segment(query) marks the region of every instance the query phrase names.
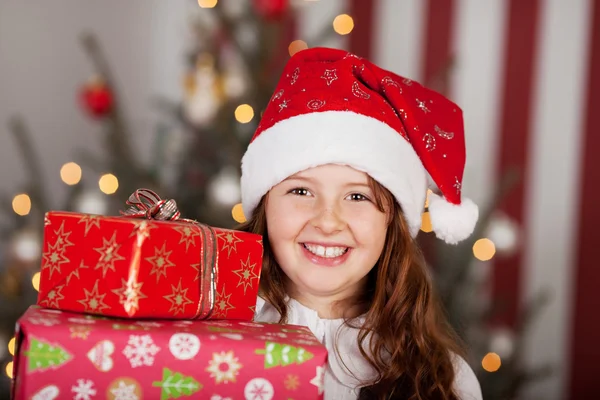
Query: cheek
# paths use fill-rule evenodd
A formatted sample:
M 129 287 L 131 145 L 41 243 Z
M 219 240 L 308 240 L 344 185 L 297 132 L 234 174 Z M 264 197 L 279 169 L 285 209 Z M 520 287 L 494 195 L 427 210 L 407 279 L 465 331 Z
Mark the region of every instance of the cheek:
M 294 205 L 284 201 L 275 201 L 266 209 L 267 230 L 272 241 L 279 242 L 295 238 L 303 228 L 305 220 L 302 213 Z
M 365 210 L 362 212 L 354 212 L 352 219 L 352 230 L 356 239 L 361 246 L 368 248 L 373 251 L 379 253 L 383 247 L 385 241 L 387 230 L 387 219 L 384 214 L 375 210 Z

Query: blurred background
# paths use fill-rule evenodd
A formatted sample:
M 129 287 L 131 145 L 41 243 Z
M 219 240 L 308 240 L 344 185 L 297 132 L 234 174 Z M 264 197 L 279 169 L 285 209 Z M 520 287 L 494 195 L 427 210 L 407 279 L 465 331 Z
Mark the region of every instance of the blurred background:
M 420 239 L 452 323 L 469 346 L 469 362 L 480 380 L 485 399 L 585 399 L 593 397 L 599 368 L 600 302 L 595 294 L 600 281 L 596 227 L 600 222 L 600 170 L 592 161 L 600 147 L 600 3 L 594 0 L 133 0 L 78 1 L 74 0 L 0 0 L 0 398 L 8 398 L 13 355 L 15 322 L 28 306 L 36 302 L 45 211 L 67 210 L 116 216 L 133 190 L 144 186 L 176 200 L 184 216 L 217 226 L 233 227 L 244 218 L 240 209 L 239 163 L 288 56 L 307 47 L 328 46 L 349 50 L 403 76 L 442 92 L 464 108 L 468 160 L 462 192 L 480 205 L 482 218 L 472 239 L 458 246 L 445 246 L 434 238 L 425 212 Z

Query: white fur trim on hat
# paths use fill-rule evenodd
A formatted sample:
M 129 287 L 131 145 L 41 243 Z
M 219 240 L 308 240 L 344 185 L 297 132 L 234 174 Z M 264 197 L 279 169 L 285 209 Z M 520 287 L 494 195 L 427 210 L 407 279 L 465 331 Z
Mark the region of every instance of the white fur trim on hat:
M 367 173 L 390 191 L 401 205 L 412 236 L 416 236 L 421 226 L 421 216 L 424 207 L 427 190 L 426 170 L 410 143 L 388 125 L 376 119 L 350 111 L 324 111 L 300 115 L 283 120 L 264 131 L 251 142 L 242 160 L 241 190 L 244 214 L 249 218 L 261 199 L 271 188 L 295 173 L 317 166 L 327 164 L 344 164 Z

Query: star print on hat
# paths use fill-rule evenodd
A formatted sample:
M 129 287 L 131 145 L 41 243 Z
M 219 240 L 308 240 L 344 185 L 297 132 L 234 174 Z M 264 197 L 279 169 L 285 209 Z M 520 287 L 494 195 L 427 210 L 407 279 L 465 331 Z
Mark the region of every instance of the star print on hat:
M 316 166 L 335 163 L 347 165 L 367 173 L 390 191 L 401 206 L 413 238 L 418 234 L 430 179 L 441 195 L 432 193 L 429 198 L 429 211 L 433 230 L 437 237 L 453 245 L 471 236 L 478 218 L 478 206 L 461 194 L 463 174 L 466 157 L 462 110 L 448 99 L 414 81 L 384 70 L 367 60 L 342 50 L 323 48 L 313 48 L 298 52 L 289 60 L 242 160 L 242 203 L 245 215 L 250 216 L 262 197 L 274 186 L 297 172 Z

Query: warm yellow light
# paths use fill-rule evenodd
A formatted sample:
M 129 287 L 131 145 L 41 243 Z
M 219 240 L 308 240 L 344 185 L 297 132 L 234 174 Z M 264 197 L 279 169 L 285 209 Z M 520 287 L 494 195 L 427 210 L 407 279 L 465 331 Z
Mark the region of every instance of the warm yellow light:
M 235 113 L 235 118 L 238 122 L 243 123 L 247 123 L 251 121 L 253 119 L 254 115 L 254 111 L 252 107 L 250 105 L 246 104 L 241 104 L 236 108 Z
M 112 194 L 116 192 L 117 190 L 119 185 L 118 180 L 116 176 L 112 174 L 104 174 L 99 180 L 99 187 L 102 192 L 106 194 Z
M 232 216 L 235 221 L 239 223 L 243 223 L 247 221 L 246 220 L 241 203 L 237 203 L 232 209 Z
M 353 19 L 350 15 L 346 14 L 341 14 L 336 17 L 333 22 L 333 27 L 335 32 L 341 35 L 346 35 L 352 32 L 354 27 L 354 23 Z
M 433 193 L 431 189 L 428 189 L 427 192 L 426 197 L 425 208 L 428 208 L 429 206 L 429 200 L 431 193 Z
M 8 343 L 8 350 L 11 355 L 14 356 L 15 352 L 15 344 L 16 340 L 14 336 L 13 339 L 12 337 Z
M 433 228 L 432 227 L 431 220 L 429 212 L 424 212 L 422 215 L 422 221 L 421 230 L 424 232 L 432 232 Z
M 301 40 L 293 40 L 288 47 L 288 51 L 290 56 L 292 56 L 298 52 L 307 49 L 308 47 L 307 43 Z
M 73 162 L 70 162 L 65 164 L 61 167 L 60 174 L 62 181 L 68 185 L 74 185 L 80 182 L 82 175 L 82 171 L 81 167 L 77 164 Z
M 486 238 L 483 238 L 476 241 L 473 246 L 473 253 L 476 258 L 482 261 L 487 261 L 491 259 L 494 255 L 496 250 L 494 244 L 491 240 Z
M 219 0 L 198 0 L 198 3 L 201 8 L 214 8 L 216 5 L 218 1 Z
M 8 362 L 6 366 L 6 374 L 11 380 L 13 376 L 13 362 Z
M 30 197 L 26 194 L 18 194 L 13 198 L 12 205 L 14 212 L 19 215 L 22 216 L 28 215 L 31 210 L 31 201 Z
M 498 370 L 500 368 L 501 364 L 501 360 L 499 355 L 495 353 L 491 352 L 490 352 L 483 357 L 482 362 L 482 368 L 488 372 L 494 372 Z
M 32 284 L 35 290 L 38 291 L 39 291 L 40 279 L 40 272 L 36 272 L 32 277 Z

